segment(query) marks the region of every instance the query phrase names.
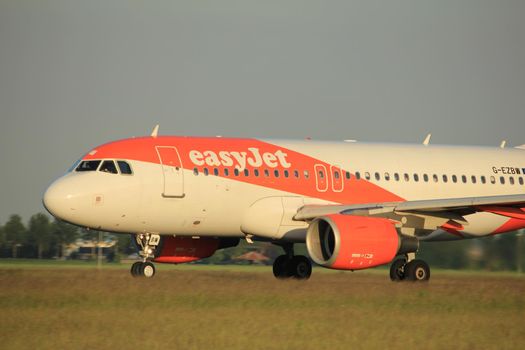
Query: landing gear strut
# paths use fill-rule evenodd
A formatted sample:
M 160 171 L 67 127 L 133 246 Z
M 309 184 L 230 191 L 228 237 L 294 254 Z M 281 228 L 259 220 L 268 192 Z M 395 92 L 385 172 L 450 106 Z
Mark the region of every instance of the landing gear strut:
M 156 249 L 160 242 L 160 235 L 156 234 L 140 233 L 135 235 L 135 241 L 139 249 L 139 256 L 141 257 L 142 261 L 135 262 L 131 267 L 130 271 L 132 276 L 137 277 L 143 277 L 150 278 L 155 275 L 155 266 L 148 260 L 154 258 L 154 253 Z
M 287 244 L 282 246 L 285 251 L 285 254 L 280 256 L 275 259 L 273 266 L 273 273 L 276 278 L 283 279 L 291 278 L 300 279 L 307 279 L 310 277 L 312 270 L 312 266 L 310 261 L 307 257 L 300 255 L 294 255 L 293 248 L 293 244 Z
M 419 282 L 425 282 L 429 280 L 430 276 L 430 269 L 428 265 L 425 261 L 419 259 L 415 259 L 415 254 L 407 254 L 406 257 L 397 259 L 391 264 L 390 271 L 390 277 L 392 281 L 403 281 L 403 280 Z

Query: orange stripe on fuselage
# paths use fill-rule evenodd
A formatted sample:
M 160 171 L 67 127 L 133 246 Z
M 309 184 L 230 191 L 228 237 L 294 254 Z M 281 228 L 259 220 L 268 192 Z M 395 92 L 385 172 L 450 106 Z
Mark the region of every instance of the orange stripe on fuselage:
M 83 159 L 124 159 L 161 164 L 155 146 L 169 146 L 176 147 L 181 158 L 183 168 L 190 170 L 196 168 L 202 173 L 204 168 L 208 168 L 212 177 L 214 167 L 219 169 L 219 176 L 238 181 L 292 193 L 303 196 L 317 198 L 338 203 L 352 204 L 380 202 L 404 201 L 404 199 L 382 188 L 363 179 L 357 180 L 353 173 L 350 180 L 343 177 L 338 180 L 344 182 L 344 189 L 340 192 L 332 191 L 332 183 L 331 164 L 322 161 L 296 151 L 256 139 L 181 137 L 164 136 L 155 138 L 151 137 L 132 138 L 113 142 L 102 145 L 89 152 Z M 324 192 L 317 191 L 316 177 L 314 171 L 315 165 L 321 165 L 326 168 L 325 179 L 328 183 L 328 190 Z M 242 165 L 236 160 L 245 157 L 245 167 L 249 172 L 249 176 L 245 176 L 241 171 L 238 177 L 234 175 L 234 169 Z M 212 154 L 219 156 L 222 151 L 224 158 L 218 157 L 222 164 L 217 165 L 216 157 Z M 270 177 L 264 177 L 264 169 L 270 170 Z M 294 176 L 294 169 L 301 173 L 299 179 Z M 229 168 L 229 176 L 224 176 L 224 168 Z M 259 169 L 259 177 L 254 176 L 254 169 Z M 284 170 L 289 170 L 289 177 L 284 177 Z M 309 171 L 309 177 L 305 179 L 304 170 Z M 274 170 L 279 170 L 279 177 L 274 176 Z M 228 155 L 232 161 L 230 166 L 226 166 L 222 163 L 230 164 Z M 196 165 L 192 159 L 200 163 L 205 162 L 201 165 Z M 202 159 L 199 154 L 204 155 Z

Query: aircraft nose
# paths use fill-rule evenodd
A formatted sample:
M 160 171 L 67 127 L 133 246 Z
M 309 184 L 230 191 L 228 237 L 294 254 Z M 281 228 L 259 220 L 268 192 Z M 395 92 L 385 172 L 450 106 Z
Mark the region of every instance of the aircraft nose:
M 43 202 L 44 206 L 49 213 L 58 218 L 64 220 L 69 220 L 73 214 L 75 209 L 72 205 L 71 201 L 72 197 L 72 193 L 70 191 L 70 186 L 64 183 L 61 178 L 50 185 L 45 192 L 43 198 Z

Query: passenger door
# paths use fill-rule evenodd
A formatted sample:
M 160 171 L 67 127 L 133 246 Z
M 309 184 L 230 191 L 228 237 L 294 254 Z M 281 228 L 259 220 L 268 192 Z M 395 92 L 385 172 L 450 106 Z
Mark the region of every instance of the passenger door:
M 168 146 L 156 146 L 156 150 L 162 167 L 164 186 L 162 195 L 165 197 L 176 197 L 180 198 L 184 197 L 184 183 L 182 163 L 176 147 Z

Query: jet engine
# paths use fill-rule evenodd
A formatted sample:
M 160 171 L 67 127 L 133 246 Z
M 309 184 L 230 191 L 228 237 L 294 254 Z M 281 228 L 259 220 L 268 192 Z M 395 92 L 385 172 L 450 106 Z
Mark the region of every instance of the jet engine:
M 315 263 L 327 268 L 345 270 L 351 270 L 364 269 L 389 263 L 398 255 L 417 251 L 419 244 L 418 238 L 399 235 L 393 223 L 389 219 L 358 216 L 336 214 L 316 218 L 308 227 L 306 238 L 307 249 L 310 256 Z
M 239 242 L 239 238 L 225 238 L 203 237 L 197 238 L 173 236 L 161 236 L 161 240 L 160 243 L 156 249 L 154 261 L 161 263 L 175 263 L 173 264 L 192 262 L 212 256 L 216 250 L 236 246 Z

